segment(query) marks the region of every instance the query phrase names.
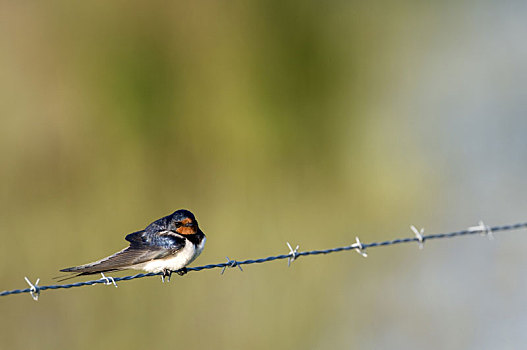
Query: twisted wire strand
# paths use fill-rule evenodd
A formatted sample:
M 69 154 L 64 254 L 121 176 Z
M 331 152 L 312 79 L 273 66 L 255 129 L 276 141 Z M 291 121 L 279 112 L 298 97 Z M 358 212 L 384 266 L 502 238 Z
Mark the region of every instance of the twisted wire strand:
M 227 258 L 227 262 L 186 268 L 188 272 L 195 272 L 219 268 L 224 270 L 229 267 L 233 268 L 238 266 L 241 270 L 241 265 L 256 264 L 285 259 L 297 259 L 298 257 L 305 256 L 336 253 L 342 251 L 356 250 L 360 252 L 368 248 L 380 247 L 413 242 L 422 243 L 428 240 L 437 239 L 452 238 L 460 236 L 479 234 L 485 234 L 489 235 L 493 233 L 516 230 L 524 228 L 527 228 L 527 222 L 508 225 L 489 227 L 480 222 L 479 226 L 474 227 L 464 230 L 446 233 L 433 234 L 407 238 L 403 238 L 369 243 L 361 243 L 357 238 L 357 243 L 351 245 L 321 250 L 315 250 L 299 252 L 295 250 L 287 254 L 276 255 L 263 258 L 238 261 Z M 163 275 L 160 271 L 159 273 L 143 273 L 121 277 L 104 277 L 100 279 L 69 284 L 41 286 L 33 285 L 27 280 L 31 284 L 30 288 L 1 291 L 0 296 L 5 296 L 24 293 L 31 293 L 34 299 L 38 300 L 38 294 L 42 291 L 48 290 L 65 289 L 87 286 L 98 284 L 109 284 L 109 278 L 113 283 L 121 281 L 129 281 L 135 279 Z

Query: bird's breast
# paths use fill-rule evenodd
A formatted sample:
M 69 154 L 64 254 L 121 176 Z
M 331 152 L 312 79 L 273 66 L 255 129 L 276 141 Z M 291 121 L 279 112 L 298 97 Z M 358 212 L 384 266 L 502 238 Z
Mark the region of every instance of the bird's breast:
M 168 269 L 174 271 L 178 270 L 184 267 L 194 260 L 197 256 L 196 254 L 197 250 L 195 245 L 188 240 L 185 240 L 185 245 L 182 249 L 178 250 L 174 255 L 161 259 L 157 259 L 141 264 L 138 268 L 148 272 L 152 272 L 155 273 L 163 271 L 164 269 Z

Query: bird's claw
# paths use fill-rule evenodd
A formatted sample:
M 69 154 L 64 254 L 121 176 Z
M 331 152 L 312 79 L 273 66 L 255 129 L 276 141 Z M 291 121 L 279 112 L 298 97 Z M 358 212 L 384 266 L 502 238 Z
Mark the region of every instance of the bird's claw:
M 162 272 L 161 278 L 163 283 L 165 282 L 165 278 L 167 278 L 167 282 L 170 282 L 170 278 L 171 278 L 172 271 L 168 269 L 163 269 Z
M 165 278 L 167 278 L 167 282 L 170 282 L 171 274 L 174 272 L 175 272 L 180 276 L 181 276 L 185 275 L 188 271 L 186 267 L 184 267 L 180 269 L 179 270 L 173 271 L 169 269 L 163 269 L 162 272 L 161 278 L 163 283 L 165 282 Z

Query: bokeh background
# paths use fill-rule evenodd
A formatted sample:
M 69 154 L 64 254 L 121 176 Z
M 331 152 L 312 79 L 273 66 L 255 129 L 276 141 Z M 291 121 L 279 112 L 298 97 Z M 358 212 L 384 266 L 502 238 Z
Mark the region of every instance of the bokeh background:
M 125 247 L 124 236 L 181 207 L 194 211 L 208 237 L 206 249 L 195 265 L 287 253 L 286 240 L 305 251 L 352 244 L 356 234 L 365 242 L 412 236 L 409 224 L 425 227 L 426 233 L 456 231 L 483 221 L 490 225 L 527 221 L 527 44 L 527 5 L 524 1 L 389 2 L 335 1 L 75 2 L 61 1 L 43 2 L 4 1 L 0 13 L 0 289 L 25 288 L 24 275 L 49 285 L 60 268 L 92 261 Z M 27 294 L 0 298 L 0 348 L 5 349 L 183 348 L 320 349 L 335 348 L 398 349 L 517 349 L 527 344 L 527 239 L 525 231 L 497 234 L 492 242 L 481 236 L 428 242 L 421 252 L 415 244 L 371 249 L 367 260 L 352 252 L 298 259 L 289 269 L 284 261 L 227 270 L 222 277 L 217 270 L 193 273 L 164 285 L 155 277 L 120 283 L 118 288 L 100 286 L 44 292 L 36 304 Z

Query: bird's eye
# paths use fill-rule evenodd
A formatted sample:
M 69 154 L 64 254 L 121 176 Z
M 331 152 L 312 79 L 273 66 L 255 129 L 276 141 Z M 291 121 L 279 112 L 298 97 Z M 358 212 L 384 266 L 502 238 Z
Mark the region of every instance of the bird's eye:
M 175 224 L 176 228 L 178 228 L 182 226 L 183 224 L 180 222 L 176 222 Z

